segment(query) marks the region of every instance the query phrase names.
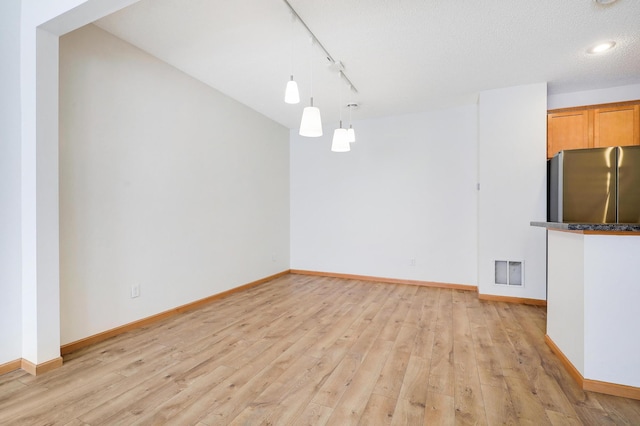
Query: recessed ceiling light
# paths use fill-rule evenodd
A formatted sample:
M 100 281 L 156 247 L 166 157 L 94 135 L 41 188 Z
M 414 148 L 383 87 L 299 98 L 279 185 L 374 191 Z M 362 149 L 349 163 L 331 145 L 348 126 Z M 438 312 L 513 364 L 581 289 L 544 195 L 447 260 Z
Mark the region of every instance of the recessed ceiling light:
M 606 5 L 614 3 L 614 2 L 618 0 L 593 0 L 597 3 L 602 5 Z
M 606 41 L 608 42 L 599 43 L 587 49 L 587 53 L 591 54 L 595 54 L 602 53 L 611 49 L 616 45 L 616 43 L 612 41 Z

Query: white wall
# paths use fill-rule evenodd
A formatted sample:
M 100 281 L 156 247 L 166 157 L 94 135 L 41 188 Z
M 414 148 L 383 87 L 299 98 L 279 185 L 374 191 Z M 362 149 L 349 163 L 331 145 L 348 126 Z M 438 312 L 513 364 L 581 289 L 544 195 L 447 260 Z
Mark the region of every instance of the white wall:
M 553 109 L 609 103 L 637 100 L 640 99 L 640 84 L 628 85 L 595 90 L 548 95 L 548 109 Z
M 95 20 L 137 0 L 23 0 L 21 4 L 20 33 L 20 103 L 14 106 L 21 111 L 21 228 L 21 322 L 22 358 L 37 364 L 58 358 L 60 354 L 59 306 L 58 162 L 58 36 Z
M 332 131 L 326 122 L 325 136 L 319 139 L 300 137 L 295 129 L 291 133 L 291 268 L 298 269 L 472 285 L 476 285 L 477 251 L 477 193 L 476 188 L 477 166 L 477 106 L 471 105 L 443 110 L 354 122 L 358 139 L 349 153 L 334 153 L 330 151 Z M 416 259 L 415 267 L 409 264 L 412 258 Z
M 61 339 L 63 344 L 289 269 L 289 130 L 90 24 L 61 38 L 60 47 L 60 226 L 61 268 Z M 141 285 L 141 297 L 130 299 L 130 286 Z
M 481 187 L 479 194 L 479 212 L 478 216 L 479 236 L 478 284 L 480 293 L 537 299 L 546 299 L 546 238 L 544 229 L 530 227 L 530 221 L 545 221 L 546 214 L 546 84 L 542 83 L 481 92 L 479 99 L 479 180 Z M 514 287 L 494 284 L 494 260 L 524 261 L 524 287 Z
M 585 364 L 584 378 L 636 387 L 640 387 L 640 342 L 638 336 L 638 302 L 640 298 L 640 236 L 602 235 L 584 235 L 584 242 L 584 307 L 585 314 L 584 323 L 584 360 Z
M 585 235 L 550 230 L 548 234 L 549 240 L 549 290 L 547 320 L 547 334 L 586 379 L 636 387 L 640 386 L 640 341 L 637 337 L 637 302 L 640 298 L 640 263 L 636 262 L 640 254 L 640 237 L 629 235 Z
M 0 364 L 21 358 L 21 232 L 20 203 L 21 198 L 20 163 L 21 139 L 20 106 L 20 20 L 21 4 L 20 0 L 6 0 L 0 3 L 0 56 L 3 62 L 0 71 L 0 145 L 0 295 Z
M 546 333 L 575 367 L 584 377 L 585 373 L 585 265 L 584 235 L 576 233 L 548 231 L 548 268 L 549 284 L 546 329 Z

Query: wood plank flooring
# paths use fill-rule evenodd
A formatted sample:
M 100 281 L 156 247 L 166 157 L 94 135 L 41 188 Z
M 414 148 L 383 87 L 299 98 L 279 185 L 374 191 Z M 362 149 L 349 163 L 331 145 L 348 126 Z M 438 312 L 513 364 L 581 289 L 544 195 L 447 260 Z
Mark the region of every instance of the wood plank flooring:
M 27 425 L 171 424 L 176 425 L 455 425 L 573 425 L 640 425 L 640 401 L 581 391 L 544 343 L 545 308 L 478 300 L 476 293 L 455 290 L 384 284 L 332 278 L 289 275 L 217 301 L 199 309 L 114 338 L 65 356 L 63 367 L 36 378 L 19 371 L 0 376 L 0 424 Z

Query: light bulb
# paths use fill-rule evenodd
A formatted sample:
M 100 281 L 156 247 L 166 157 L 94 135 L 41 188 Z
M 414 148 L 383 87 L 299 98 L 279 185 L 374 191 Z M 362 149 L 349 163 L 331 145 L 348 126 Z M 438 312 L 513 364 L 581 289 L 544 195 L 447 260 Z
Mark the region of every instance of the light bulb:
M 587 50 L 587 53 L 593 54 L 602 53 L 611 49 L 616 45 L 616 43 L 612 41 L 607 41 L 609 42 L 598 43 L 600 44 L 595 45 Z

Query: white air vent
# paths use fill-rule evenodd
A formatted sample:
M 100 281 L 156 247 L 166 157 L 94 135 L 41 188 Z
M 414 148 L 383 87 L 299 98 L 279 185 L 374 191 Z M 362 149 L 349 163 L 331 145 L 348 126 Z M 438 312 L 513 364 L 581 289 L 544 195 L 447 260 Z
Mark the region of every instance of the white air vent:
M 523 286 L 523 267 L 524 262 L 520 261 L 513 261 L 495 260 L 495 284 L 515 286 Z

